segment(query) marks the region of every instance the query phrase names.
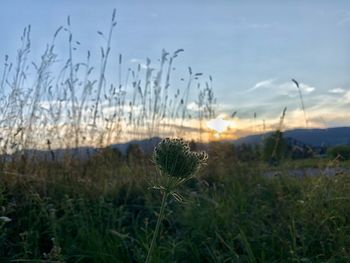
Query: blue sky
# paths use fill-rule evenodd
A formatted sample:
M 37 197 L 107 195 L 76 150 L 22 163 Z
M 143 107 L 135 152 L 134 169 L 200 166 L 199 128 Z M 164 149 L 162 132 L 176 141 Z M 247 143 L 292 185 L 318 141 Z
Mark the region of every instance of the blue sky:
M 229 114 L 237 109 L 240 119 L 252 118 L 254 111 L 260 119 L 277 119 L 284 107 L 288 107 L 287 121 L 297 127 L 300 122 L 301 114 L 297 91 L 290 81 L 291 77 L 297 79 L 301 84 L 309 119 L 316 125 L 334 126 L 350 125 L 350 1 L 236 1 L 182 0 L 178 1 L 150 0 L 128 0 L 122 1 L 98 0 L 7 0 L 2 2 L 2 13 L 0 17 L 0 57 L 8 53 L 12 59 L 19 44 L 19 38 L 24 26 L 32 24 L 32 55 L 38 57 L 58 26 L 65 24 L 67 15 L 71 15 L 72 27 L 75 38 L 82 43 L 80 49 L 82 55 L 87 50 L 95 50 L 96 61 L 99 54 L 98 49 L 102 42 L 96 33 L 97 30 L 106 31 L 108 27 L 113 8 L 117 9 L 117 25 L 113 40 L 113 48 L 116 53 L 122 53 L 126 61 L 131 64 L 135 61 L 144 60 L 147 56 L 156 61 L 163 48 L 171 52 L 181 47 L 186 51 L 176 60 L 177 76 L 186 75 L 188 65 L 198 72 L 213 76 L 216 96 L 219 104 L 216 112 Z M 58 47 L 62 53 L 66 52 L 63 45 Z

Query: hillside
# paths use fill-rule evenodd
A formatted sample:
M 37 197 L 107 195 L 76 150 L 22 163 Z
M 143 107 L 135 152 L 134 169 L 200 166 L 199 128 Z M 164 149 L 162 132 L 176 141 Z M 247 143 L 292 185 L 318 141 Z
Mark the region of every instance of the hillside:
M 350 144 L 350 127 L 335 127 L 337 128 L 319 129 L 298 129 L 288 130 L 284 132 L 284 138 L 291 138 L 302 143 L 312 146 L 316 147 L 323 146 L 334 146 L 342 144 Z M 232 142 L 236 144 L 244 144 L 242 143 L 251 144 L 255 144 L 259 143 L 267 136 L 272 133 L 271 132 L 263 134 L 252 135 L 240 138 Z

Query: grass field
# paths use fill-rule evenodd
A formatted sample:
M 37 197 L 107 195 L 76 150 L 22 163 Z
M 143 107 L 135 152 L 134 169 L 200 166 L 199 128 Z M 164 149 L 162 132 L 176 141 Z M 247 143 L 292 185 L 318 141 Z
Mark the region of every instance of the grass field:
M 179 191 L 185 202 L 176 202 L 173 198 L 168 199 L 164 219 L 152 258 L 152 262 L 350 262 L 350 174 L 341 174 L 331 177 L 322 175 L 297 177 L 282 175 L 270 177 L 261 175 L 270 168 L 260 161 L 240 162 L 227 155 L 217 147 L 209 150 L 209 164 L 202 169 L 195 179 L 188 181 Z M 61 162 L 54 162 L 35 160 L 20 160 L 2 163 L 0 186 L 0 262 L 144 262 L 155 226 L 161 201 L 161 194 L 151 188 L 157 173 L 150 156 L 136 156 L 122 157 L 110 150 L 105 150 L 87 161 L 80 161 L 69 158 Z M 288 160 L 279 167 L 288 169 L 298 162 Z M 316 166 L 319 160 L 308 160 L 309 165 Z

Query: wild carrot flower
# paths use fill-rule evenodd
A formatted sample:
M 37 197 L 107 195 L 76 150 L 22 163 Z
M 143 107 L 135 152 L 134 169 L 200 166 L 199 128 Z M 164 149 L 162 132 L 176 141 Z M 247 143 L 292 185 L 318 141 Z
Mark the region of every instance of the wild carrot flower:
M 199 153 L 190 151 L 189 144 L 182 139 L 172 139 L 166 138 L 160 142 L 158 146 L 154 149 L 154 160 L 157 167 L 160 171 L 169 176 L 174 177 L 183 178 L 187 178 L 193 175 L 198 171 L 201 166 L 205 164 L 208 158 L 207 154 L 203 152 Z
M 145 263 L 150 263 L 152 254 L 159 231 L 161 222 L 163 220 L 166 201 L 169 195 L 171 195 L 177 200 L 181 200 L 181 196 L 174 191 L 176 187 L 180 185 L 193 176 L 199 169 L 202 165 L 206 164 L 208 157 L 206 153 L 199 153 L 190 151 L 190 148 L 188 143 L 181 139 L 172 139 L 166 138 L 160 142 L 156 148 L 155 147 L 153 158 L 156 165 L 163 175 L 167 176 L 167 185 L 154 188 L 162 190 L 163 196 L 159 214 L 151 243 L 148 252 Z

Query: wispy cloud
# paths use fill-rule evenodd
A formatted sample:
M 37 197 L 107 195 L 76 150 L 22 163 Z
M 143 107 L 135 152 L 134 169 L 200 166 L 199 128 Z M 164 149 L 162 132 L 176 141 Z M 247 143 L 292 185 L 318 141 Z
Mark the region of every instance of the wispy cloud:
M 266 29 L 271 27 L 272 26 L 271 24 L 263 23 L 250 23 L 252 24 L 247 24 L 248 29 L 249 28 L 256 29 Z
M 338 88 L 334 88 L 327 91 L 330 93 L 335 94 L 343 94 L 347 91 L 346 90 L 340 87 L 336 87 Z
M 286 95 L 292 97 L 296 96 L 298 91 L 297 92 L 297 88 L 293 82 L 292 81 L 286 82 L 278 82 L 276 78 L 272 78 L 270 79 L 264 80 L 257 83 L 251 88 L 247 90 L 247 92 L 251 92 L 256 91 L 260 89 L 269 89 L 273 90 L 274 94 L 277 95 Z M 299 86 L 303 94 L 308 94 L 313 92 L 317 89 L 316 88 L 308 84 L 303 83 L 299 83 Z
M 294 83 L 290 82 L 285 82 L 280 84 L 279 84 L 277 88 L 283 94 L 293 97 L 297 95 L 297 88 Z M 316 88 L 310 85 L 303 83 L 299 83 L 299 87 L 303 94 L 308 94 L 313 92 L 317 89 Z
M 257 83 L 251 88 L 246 91 L 250 92 L 261 88 L 266 88 L 273 87 L 274 85 L 274 81 L 275 83 L 276 78 L 270 78 L 272 79 L 263 80 Z
M 270 28 L 275 24 L 269 23 L 267 23 L 263 21 L 254 21 L 250 20 L 245 17 L 241 17 L 237 19 L 235 26 L 248 29 L 266 29 Z

